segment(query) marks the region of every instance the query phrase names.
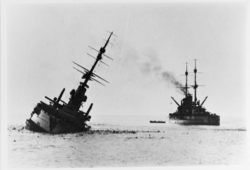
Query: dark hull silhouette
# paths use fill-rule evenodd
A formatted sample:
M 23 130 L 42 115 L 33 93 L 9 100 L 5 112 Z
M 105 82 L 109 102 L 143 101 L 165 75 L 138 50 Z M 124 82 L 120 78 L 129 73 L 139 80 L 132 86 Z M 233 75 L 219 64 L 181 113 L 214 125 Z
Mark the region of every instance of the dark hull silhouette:
M 170 114 L 169 118 L 169 122 L 172 123 L 174 123 L 186 125 L 218 125 L 219 127 L 220 123 L 220 119 L 216 116 L 193 116 L 195 115 L 189 116 L 183 116 Z
M 90 128 L 91 127 L 86 124 L 87 118 L 83 119 L 79 119 L 77 116 L 73 116 L 67 110 L 67 106 L 65 106 L 61 109 L 56 109 L 52 106 L 54 105 L 49 105 L 41 101 L 42 102 L 38 103 L 34 110 L 30 119 L 26 120 L 26 129 L 37 132 L 45 132 L 57 134 L 62 133 L 67 133 L 82 132 L 87 130 L 90 129 Z
M 26 120 L 26 129 L 37 132 L 46 132 L 55 134 L 66 133 L 70 133 L 81 132 L 89 130 L 91 127 L 87 125 L 87 121 L 90 121 L 91 117 L 89 114 L 92 108 L 93 102 L 90 106 L 86 113 L 80 110 L 80 109 L 87 100 L 86 92 L 89 87 L 87 83 L 90 81 L 95 81 L 100 84 L 105 85 L 100 81 L 104 81 L 108 83 L 106 80 L 94 73 L 94 70 L 99 61 L 105 64 L 105 63 L 101 61 L 103 55 L 104 56 L 112 60 L 113 59 L 104 54 L 106 50 L 105 48 L 108 44 L 110 39 L 114 32 L 111 32 L 109 37 L 106 42 L 104 46 L 97 50 L 92 47 L 90 47 L 99 53 L 95 59 L 95 61 L 90 70 L 89 70 L 78 64 L 74 62 L 73 63 L 80 67 L 84 71 L 74 68 L 78 71 L 83 74 L 82 79 L 84 79 L 84 82 L 80 82 L 80 84 L 76 90 L 75 89 L 71 90 L 70 95 L 71 96 L 68 103 L 61 100 L 65 89 L 63 89 L 58 98 L 51 99 L 46 96 L 44 97 L 50 101 L 50 104 L 47 104 L 41 101 L 34 109 L 31 114 L 30 118 Z

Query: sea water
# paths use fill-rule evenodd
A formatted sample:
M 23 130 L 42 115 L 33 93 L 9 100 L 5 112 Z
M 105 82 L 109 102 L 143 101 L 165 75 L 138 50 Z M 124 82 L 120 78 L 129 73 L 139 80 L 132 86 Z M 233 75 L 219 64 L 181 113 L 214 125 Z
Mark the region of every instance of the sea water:
M 247 130 L 245 120 L 224 121 L 221 122 L 221 126 L 188 126 L 166 123 L 162 124 L 156 123 L 151 124 L 147 121 L 116 119 L 111 121 L 94 121 L 90 123 L 92 130 L 87 133 L 80 133 L 55 135 L 43 133 L 35 133 L 24 129 L 22 125 L 13 125 L 8 127 L 8 166 L 14 168 L 70 168 L 75 167 L 79 168 L 84 167 L 141 167 L 154 166 L 158 167 L 167 166 L 210 165 L 233 165 L 244 164 L 246 161 L 246 153 L 247 143 L 246 134 Z

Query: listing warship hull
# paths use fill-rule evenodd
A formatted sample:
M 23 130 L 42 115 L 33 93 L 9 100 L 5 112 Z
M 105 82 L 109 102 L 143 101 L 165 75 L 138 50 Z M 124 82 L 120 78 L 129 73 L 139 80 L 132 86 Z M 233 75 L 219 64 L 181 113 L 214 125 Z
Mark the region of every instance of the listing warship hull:
M 76 116 L 72 116 L 72 112 L 70 115 L 69 113 L 69 109 L 68 111 L 65 105 L 64 108 L 60 109 L 56 109 L 51 105 L 49 105 L 41 101 L 42 102 L 38 103 L 31 114 L 32 114 L 31 118 L 26 120 L 26 129 L 36 132 L 46 132 L 55 134 L 64 133 L 73 133 L 85 131 L 90 129 L 91 127 L 86 124 L 86 121 L 89 121 L 91 117 L 89 116 L 83 119 L 78 119 L 80 118 Z M 84 115 L 84 112 L 81 113 Z
M 174 113 L 170 113 L 169 116 L 169 122 L 172 123 L 180 124 L 185 125 L 210 125 L 219 126 L 220 124 L 220 116 L 209 112 L 203 107 L 203 105 L 208 97 L 205 98 L 201 104 L 200 105 L 200 101 L 197 101 L 197 90 L 198 86 L 196 80 L 196 75 L 197 71 L 196 66 L 196 61 L 195 59 L 194 79 L 194 86 L 190 86 L 194 88 L 194 100 L 193 102 L 193 97 L 188 91 L 189 86 L 187 84 L 187 78 L 188 74 L 187 67 L 186 68 L 186 73 L 185 71 L 186 79 L 186 86 L 184 87 L 185 93 L 185 98 L 182 99 L 180 104 L 172 97 L 171 97 L 178 107 L 176 111 Z
M 91 104 L 86 112 L 79 110 L 87 100 L 86 92 L 89 87 L 87 83 L 90 81 L 95 81 L 102 85 L 105 85 L 101 81 L 109 82 L 93 72 L 98 62 L 105 63 L 101 61 L 102 56 L 113 59 L 104 54 L 107 46 L 112 35 L 115 35 L 111 32 L 104 46 L 97 50 L 89 46 L 92 49 L 98 52 L 96 59 L 94 56 L 95 61 L 90 70 L 89 70 L 82 66 L 74 62 L 73 63 L 80 67 L 84 70 L 81 70 L 74 68 L 78 71 L 83 74 L 82 79 L 84 79 L 84 82 L 80 82 L 80 84 L 76 90 L 75 89 L 71 90 L 70 95 L 71 96 L 68 103 L 65 102 L 61 99 L 65 90 L 64 88 L 57 99 L 56 96 L 53 100 L 46 96 L 44 97 L 50 101 L 50 105 L 42 101 L 36 105 L 31 114 L 30 118 L 26 120 L 26 124 L 25 128 L 31 131 L 37 132 L 41 132 L 57 134 L 66 133 L 74 133 L 88 131 L 92 126 L 87 125 L 87 121 L 90 121 L 91 117 L 89 114 L 92 108 L 93 104 Z M 96 80 L 99 78 L 100 80 Z

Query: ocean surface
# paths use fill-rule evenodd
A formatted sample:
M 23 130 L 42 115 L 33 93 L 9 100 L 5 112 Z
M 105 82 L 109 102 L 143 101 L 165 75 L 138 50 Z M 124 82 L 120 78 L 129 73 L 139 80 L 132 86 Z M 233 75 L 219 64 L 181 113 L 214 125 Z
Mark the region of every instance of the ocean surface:
M 246 124 L 239 121 L 223 122 L 221 126 L 187 126 L 167 123 L 163 124 L 150 124 L 148 120 L 143 122 L 135 121 L 113 121 L 111 122 L 91 122 L 92 130 L 86 133 L 65 134 L 57 135 L 42 133 L 34 133 L 23 128 L 25 124 L 19 125 L 9 125 L 7 134 L 8 146 L 8 167 L 13 168 L 66 168 L 97 167 L 148 167 L 153 166 L 159 167 L 168 166 L 225 165 L 240 165 L 246 163 L 247 139 L 247 131 Z

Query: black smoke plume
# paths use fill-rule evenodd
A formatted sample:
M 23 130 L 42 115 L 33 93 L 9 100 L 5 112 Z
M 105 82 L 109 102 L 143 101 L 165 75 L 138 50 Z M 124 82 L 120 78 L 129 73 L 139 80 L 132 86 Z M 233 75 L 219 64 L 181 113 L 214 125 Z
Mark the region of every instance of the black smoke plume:
M 124 54 L 122 58 L 120 58 L 119 64 L 127 70 L 130 69 L 132 73 L 133 71 L 133 77 L 136 72 L 137 69 L 139 69 L 139 72 L 143 74 L 145 76 L 152 76 L 158 80 L 163 81 L 173 86 L 176 90 L 178 92 L 185 95 L 185 86 L 179 81 L 178 81 L 172 73 L 163 69 L 162 62 L 158 56 L 158 53 L 154 48 L 150 47 L 146 49 L 143 55 L 140 55 L 136 49 L 129 45 L 128 45 L 124 47 Z M 136 68 L 136 71 L 131 69 Z
M 145 62 L 142 62 L 141 65 L 140 69 L 144 75 L 148 75 L 151 74 L 155 77 L 174 86 L 178 92 L 185 95 L 186 91 L 185 86 L 179 81 L 178 81 L 172 73 L 168 71 L 164 71 L 160 60 L 157 54 L 156 50 L 152 49 L 148 49 L 147 51 L 147 55 L 146 56 L 149 61 Z M 188 91 L 187 93 L 189 93 Z
M 172 84 L 172 86 L 173 84 L 176 89 L 177 87 L 177 90 L 181 92 L 185 95 L 185 89 L 183 85 L 178 81 L 176 79 L 172 73 L 164 71 L 163 73 L 162 71 L 162 78 L 166 81 Z

